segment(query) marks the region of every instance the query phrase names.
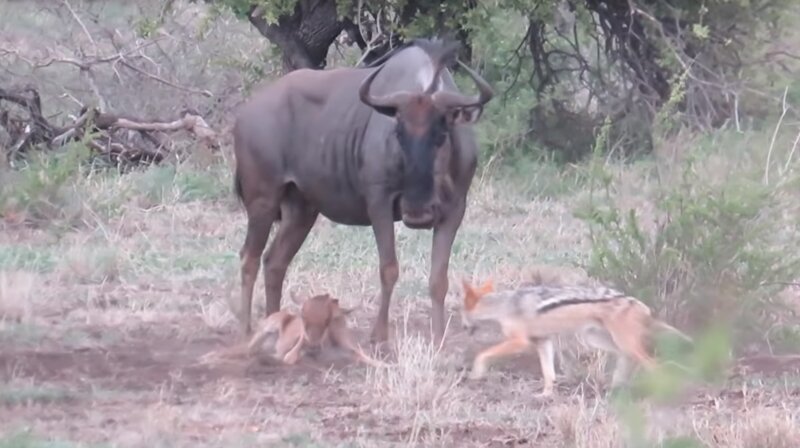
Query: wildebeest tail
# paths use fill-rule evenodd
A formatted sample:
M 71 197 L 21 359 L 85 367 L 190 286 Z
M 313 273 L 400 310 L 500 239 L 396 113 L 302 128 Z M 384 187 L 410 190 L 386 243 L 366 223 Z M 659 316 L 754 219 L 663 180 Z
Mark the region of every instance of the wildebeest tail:
M 240 175 L 238 167 L 237 167 L 234 172 L 233 184 L 234 192 L 241 204 L 243 201 L 243 192 Z

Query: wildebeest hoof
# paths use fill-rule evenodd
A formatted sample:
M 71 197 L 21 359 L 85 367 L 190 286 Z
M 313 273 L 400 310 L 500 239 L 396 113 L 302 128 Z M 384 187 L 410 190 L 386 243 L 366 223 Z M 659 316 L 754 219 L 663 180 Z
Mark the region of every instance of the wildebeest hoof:
M 482 379 L 485 375 L 485 372 L 481 369 L 476 369 L 474 368 L 469 372 L 468 377 L 471 380 L 478 380 Z
M 248 338 L 252 335 L 252 328 L 249 322 L 245 322 L 247 323 L 241 323 L 239 328 L 240 332 L 243 337 Z
M 379 345 L 388 342 L 388 330 L 386 326 L 380 327 L 375 327 L 372 332 L 370 338 L 370 342 L 376 345 Z

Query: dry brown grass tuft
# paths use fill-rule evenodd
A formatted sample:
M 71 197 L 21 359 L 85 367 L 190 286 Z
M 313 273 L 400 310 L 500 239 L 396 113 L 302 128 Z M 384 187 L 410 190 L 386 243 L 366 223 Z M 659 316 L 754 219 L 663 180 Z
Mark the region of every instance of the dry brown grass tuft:
M 460 402 L 465 399 L 463 392 L 457 388 L 461 375 L 452 368 L 450 359 L 431 344 L 424 332 L 415 333 L 409 330 L 410 308 L 405 307 L 402 331 L 398 331 L 395 337 L 395 345 L 396 361 L 388 369 L 368 369 L 366 383 L 374 394 L 375 404 L 384 410 L 408 417 L 421 413 L 430 419 L 446 418 L 448 412 L 456 410 L 451 406 L 453 402 Z
M 800 445 L 800 422 L 793 411 L 785 409 L 761 409 L 749 412 L 749 418 L 742 424 L 735 437 L 740 440 L 739 444 L 740 448 L 793 448 Z
M 617 446 L 620 442 L 620 431 L 618 423 L 609 415 L 605 404 L 597 402 L 592 405 L 581 396 L 577 396 L 574 402 L 556 404 L 547 411 L 549 423 L 555 428 L 555 438 L 564 447 L 584 448 Z
M 79 283 L 102 283 L 118 280 L 124 267 L 122 259 L 117 249 L 109 246 L 92 247 L 84 245 L 70 247 L 64 255 L 58 269 L 59 273 L 67 280 Z
M 31 299 L 36 290 L 37 284 L 41 282 L 40 276 L 26 271 L 6 271 L 2 270 L 0 273 L 0 324 L 8 321 L 25 324 L 30 323 L 33 317 L 32 303 Z

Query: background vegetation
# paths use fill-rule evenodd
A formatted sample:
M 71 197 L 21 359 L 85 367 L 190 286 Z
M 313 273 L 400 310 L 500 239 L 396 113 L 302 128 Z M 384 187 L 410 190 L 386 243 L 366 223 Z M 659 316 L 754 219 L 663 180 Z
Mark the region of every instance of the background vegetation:
M 91 443 L 112 440 L 122 445 L 193 444 L 199 436 L 218 444 L 339 442 L 431 444 L 544 442 L 557 446 L 617 446 L 623 440 L 638 446 L 796 446 L 800 435 L 795 383 L 781 375 L 797 353 L 798 255 L 800 205 L 796 68 L 800 7 L 790 0 L 527 0 L 474 2 L 301 0 L 132 2 L 59 0 L 0 3 L 0 354 L 4 388 L 0 393 L 6 446 L 40 446 L 19 427 L 33 426 L 38 436 Z M 529 368 L 498 367 L 493 386 L 460 386 L 456 375 L 457 355 L 433 352 L 413 332 L 427 320 L 426 282 L 429 235 L 397 227 L 402 273 L 392 313 L 398 322 L 398 369 L 386 374 L 354 371 L 301 384 L 282 377 L 240 387 L 225 379 L 180 391 L 175 378 L 142 375 L 145 382 L 168 385 L 171 390 L 134 401 L 135 388 L 86 371 L 74 377 L 50 376 L 42 348 L 68 353 L 133 346 L 110 370 L 133 365 L 177 368 L 196 353 L 226 342 L 234 327 L 227 300 L 237 294 L 237 251 L 243 239 L 243 214 L 231 194 L 230 112 L 260 83 L 299 67 L 326 68 L 368 63 L 409 38 L 447 32 L 464 43 L 461 58 L 477 68 L 498 92 L 478 126 L 482 155 L 468 214 L 453 253 L 453 277 L 493 278 L 512 286 L 531 264 L 573 265 L 648 302 L 656 314 L 699 338 L 697 349 L 674 358 L 689 370 L 666 369 L 642 384 L 652 400 L 609 402 L 586 391 L 600 381 L 606 360 L 564 345 L 563 371 L 571 399 L 535 409 L 523 398 L 539 386 Z M 364 309 L 353 321 L 365 330 L 373 317 L 377 277 L 371 232 L 321 221 L 290 270 L 286 289 L 299 294 L 325 289 Z M 295 415 L 311 388 L 341 407 L 341 394 L 325 395 L 325 389 L 345 390 L 384 432 L 371 434 L 362 420 L 357 435 L 329 429 L 331 415 L 342 423 L 348 410 Z M 214 134 L 207 138 L 191 126 L 142 132 L 103 126 L 101 119 L 125 117 L 141 123 L 168 123 L 184 117 L 201 117 Z M 92 414 L 78 418 L 64 411 L 80 399 L 101 404 L 118 420 L 103 427 Z M 189 344 L 168 364 L 152 347 L 169 347 L 176 339 Z M 459 350 L 484 344 L 455 336 Z M 459 291 L 452 290 L 447 305 L 457 315 Z M 267 405 L 242 390 L 247 388 L 277 402 Z M 711 395 L 717 404 L 703 409 L 697 398 Z M 765 374 L 735 375 L 746 364 Z M 675 396 L 695 396 L 676 411 Z M 189 405 L 170 401 L 173 396 L 191 396 Z M 697 389 L 708 380 L 718 380 L 714 389 Z M 79 371 L 79 367 L 51 365 L 59 371 Z M 148 429 L 134 437 L 126 432 L 143 426 Z M 76 380 L 90 375 L 91 388 Z M 243 436 L 253 426 L 259 434 Z

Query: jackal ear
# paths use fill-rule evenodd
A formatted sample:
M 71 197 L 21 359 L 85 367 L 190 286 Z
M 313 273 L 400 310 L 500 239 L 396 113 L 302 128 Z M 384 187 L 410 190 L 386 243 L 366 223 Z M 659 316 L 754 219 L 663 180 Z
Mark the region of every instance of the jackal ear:
M 494 289 L 493 279 L 490 278 L 484 282 L 480 289 L 481 294 L 486 294 L 492 292 Z

